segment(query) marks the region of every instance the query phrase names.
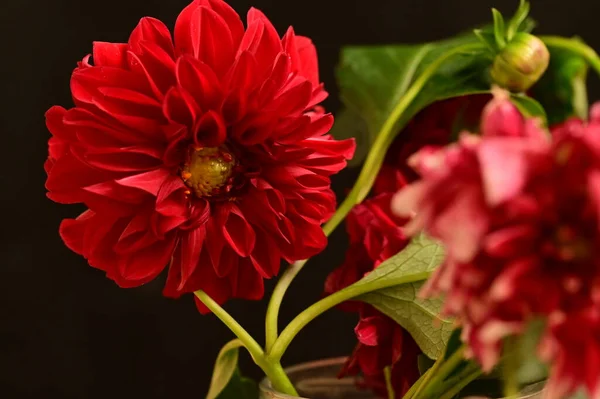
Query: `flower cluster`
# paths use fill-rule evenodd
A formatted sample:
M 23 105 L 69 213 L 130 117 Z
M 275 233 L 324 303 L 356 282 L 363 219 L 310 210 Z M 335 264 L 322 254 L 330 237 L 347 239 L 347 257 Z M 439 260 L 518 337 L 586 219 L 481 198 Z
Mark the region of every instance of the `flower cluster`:
M 551 135 L 541 127 L 539 120 L 523 118 L 504 93 L 499 92 L 483 113 L 480 136 L 464 133 L 457 142 L 446 147 L 425 148 L 409 160 L 422 178 L 398 193 L 391 204 L 395 212 L 404 217 L 415 215 L 405 230 L 408 234 L 422 229 L 442 242 L 447 250 L 446 260 L 425 288 L 424 295 L 445 294 L 445 313 L 458 317 L 463 326 L 463 338 L 469 345 L 471 353 L 488 372 L 500 360 L 504 337 L 522 333 L 530 321 L 541 317 L 548 321 L 539 346 L 539 356 L 552 363 L 552 372 L 547 389 L 549 397 L 560 398 L 584 386 L 592 398 L 600 395 L 600 177 L 600 107 L 592 108 L 590 121 L 571 120 L 553 130 Z
M 221 0 L 195 0 L 178 16 L 173 36 L 162 22 L 152 18 L 143 18 L 126 43 L 94 43 L 92 55 L 81 60 L 70 79 L 75 106 L 69 110 L 56 106 L 47 112 L 47 126 L 52 134 L 46 166 L 48 197 L 60 203 L 83 203 L 88 209 L 77 218 L 63 221 L 59 232 L 69 248 L 85 257 L 92 266 L 102 270 L 121 287 L 134 287 L 152 280 L 170 263 L 165 295 L 174 297 L 197 290 L 204 290 L 220 304 L 229 298 L 261 299 L 264 293 L 263 279 L 277 275 L 282 259 L 290 262 L 312 256 L 323 249 L 327 240 L 320 226 L 335 211 L 335 197 L 330 188 L 330 176 L 342 169 L 355 150 L 353 140 L 337 141 L 327 135 L 334 118 L 317 105 L 327 96 L 319 79 L 315 47 L 308 38 L 296 35 L 291 27 L 281 39 L 268 19 L 258 9 L 249 10 L 246 29 L 236 12 Z
M 374 184 L 373 196 L 353 209 L 345 221 L 350 243 L 344 263 L 330 274 L 325 284 L 325 293 L 330 294 L 355 283 L 387 259 L 401 251 L 410 241 L 400 228 L 408 219 L 396 217 L 391 211 L 390 206 L 393 194 L 418 177 L 407 164 L 407 159 L 425 145 L 444 145 L 451 140 L 455 126 L 471 126 L 478 121 L 481 109 L 489 97 L 481 95 L 452 99 L 433 104 L 417 115 L 399 135 L 388 151 L 384 164 Z M 421 352 L 410 334 L 391 319 L 368 304 L 357 302 L 341 304 L 341 309 L 359 314 L 360 320 L 355 329 L 356 336 L 359 342 L 340 375 L 362 375 L 363 379 L 360 384 L 383 396 L 387 396 L 384 372 L 385 367 L 391 367 L 393 388 L 397 395 L 403 395 L 418 378 L 417 357 Z

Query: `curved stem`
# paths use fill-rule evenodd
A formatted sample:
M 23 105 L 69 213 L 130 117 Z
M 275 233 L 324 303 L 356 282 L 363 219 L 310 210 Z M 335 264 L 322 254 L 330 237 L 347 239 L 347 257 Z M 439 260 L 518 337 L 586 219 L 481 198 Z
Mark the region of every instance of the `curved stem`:
M 470 43 L 458 47 L 445 53 L 429 65 L 413 83 L 392 111 L 381 128 L 366 158 L 362 169 L 351 191 L 328 222 L 323 227 L 325 235 L 329 236 L 345 218 L 354 206 L 362 202 L 371 190 L 376 176 L 382 165 L 387 149 L 395 137 L 395 133 L 403 127 L 399 123 L 401 118 L 429 80 L 446 61 L 456 55 L 461 53 L 483 49 L 484 45 L 480 43 Z M 296 276 L 308 261 L 304 260 L 291 265 L 282 275 L 277 283 L 267 309 L 266 330 L 267 353 L 271 352 L 272 346 L 277 338 L 277 326 L 279 310 L 285 293 Z M 404 123 L 408 122 L 406 117 Z
M 471 382 L 478 378 L 483 373 L 481 369 L 477 368 L 478 369 L 468 369 L 463 372 L 452 382 L 456 382 L 453 385 L 447 388 L 439 399 L 452 399 L 458 394 Z
M 431 373 L 431 369 L 429 369 L 422 375 L 420 377 L 409 389 L 402 398 L 403 399 L 409 399 L 413 398 L 416 392 L 420 387 L 426 379 L 429 379 L 428 375 L 432 374 Z
M 194 292 L 195 296 L 225 324 L 236 336 L 241 341 L 252 357 L 255 363 L 260 367 L 271 382 L 274 388 L 283 393 L 294 396 L 298 395 L 293 385 L 285 373 L 279 361 L 268 361 L 262 348 L 250 334 L 227 312 L 207 294 L 203 291 L 199 290 Z
M 371 281 L 363 284 L 350 286 L 326 297 L 306 309 L 295 318 L 283 331 L 273 346 L 271 351 L 267 355 L 267 359 L 279 361 L 294 338 L 308 323 L 326 311 L 341 303 L 366 293 L 385 288 L 425 280 L 430 276 L 431 272 L 423 272 L 412 275 L 400 277 L 387 280 L 383 279 Z
M 387 394 L 388 398 L 386 399 L 396 399 L 396 396 L 392 380 L 392 375 L 391 366 L 388 366 L 384 368 L 384 373 L 386 389 Z
M 269 302 L 266 314 L 266 323 L 265 327 L 266 337 L 266 351 L 269 353 L 278 336 L 278 318 L 280 307 L 286 292 L 291 283 L 307 261 L 308 260 L 304 260 L 293 263 L 289 266 L 278 281 L 269 301 Z
M 447 60 L 458 54 L 485 48 L 482 43 L 470 43 L 455 48 L 442 55 L 429 65 L 410 87 L 392 111 L 381 128 L 367 156 L 363 167 L 351 191 L 324 228 L 326 234 L 334 230 L 347 215 L 352 208 L 363 201 L 370 191 L 374 183 L 375 178 L 381 167 L 387 150 L 394 138 L 397 131 L 402 128 L 398 123 L 406 111 L 430 79 Z
M 582 56 L 600 76 L 600 59 L 595 50 L 580 40 L 555 36 L 540 36 L 540 39 L 549 47 L 553 47 L 568 50 Z
M 194 292 L 195 296 L 233 332 L 252 356 L 254 360 L 258 364 L 257 360 L 264 358 L 264 352 L 262 348 L 250 334 L 228 313 L 207 294 L 203 291 L 199 290 Z
M 504 383 L 504 396 L 507 398 L 512 398 L 517 397 L 520 389 L 517 374 L 521 361 L 518 343 L 516 341 L 515 337 L 508 337 L 504 343 L 504 361 L 502 367 L 502 371 Z
M 424 375 L 423 379 L 410 398 L 418 398 L 420 394 L 427 386 L 432 377 L 433 377 L 444 361 L 444 355 L 440 355 L 436 360 L 434 364 Z
M 447 360 L 443 360 L 436 371 L 434 376 L 432 372 L 432 378 L 426 383 L 422 384 L 419 390 L 422 395 L 417 396 L 416 394 L 412 399 L 427 398 L 441 386 L 443 386 L 444 381 L 458 366 L 464 359 L 464 353 L 467 346 L 463 345 L 455 351 Z
M 280 392 L 294 397 L 300 396 L 279 362 L 275 362 L 273 363 L 268 363 L 267 368 L 263 370 L 269 379 L 272 385 L 276 390 Z

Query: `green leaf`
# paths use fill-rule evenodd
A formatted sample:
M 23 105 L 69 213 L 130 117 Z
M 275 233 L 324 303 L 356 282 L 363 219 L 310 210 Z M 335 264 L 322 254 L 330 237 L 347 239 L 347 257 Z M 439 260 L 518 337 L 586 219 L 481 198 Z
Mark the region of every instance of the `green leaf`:
M 259 399 L 259 391 L 258 384 L 251 379 L 242 376 L 237 368 L 236 368 L 229 382 L 222 392 L 219 394 L 218 399 Z
M 519 110 L 526 118 L 539 118 L 546 127 L 548 123 L 548 118 L 545 110 L 543 106 L 536 100 L 523 94 L 511 94 L 511 101 Z
M 450 51 L 457 50 L 459 53 L 445 61 L 442 65 L 425 85 L 394 126 L 395 133 L 390 139 L 394 138 L 408 122 L 420 111 L 434 102 L 450 98 L 489 90 L 490 86 L 487 70 L 490 63 L 489 54 L 483 43 L 479 50 L 459 51 L 463 46 L 478 44 L 479 40 L 475 34 L 471 33 L 445 41 L 416 45 L 352 46 L 344 48 L 341 55 L 341 62 L 337 72 L 340 95 L 348 113 L 355 114 L 336 122 L 340 127 L 333 126 L 335 138 L 349 137 L 341 133 L 350 131 L 345 126 L 348 120 L 359 120 L 366 125 L 366 135 L 363 127 L 357 138 L 357 146 L 366 154 L 392 112 L 411 86 L 427 68 Z M 362 158 L 357 154 L 354 162 L 361 162 Z
M 443 354 L 449 337 L 452 331 L 452 321 L 441 317 L 440 313 L 443 302 L 441 299 L 424 299 L 417 296 L 425 280 L 436 267 L 440 265 L 444 258 L 443 250 L 438 243 L 420 234 L 404 250 L 384 262 L 377 268 L 354 285 L 369 283 L 383 278 L 387 280 L 412 276 L 422 276 L 420 281 L 413 283 L 402 284 L 370 292 L 356 299 L 368 303 L 397 322 L 409 332 L 424 353 L 430 358 L 434 359 Z
M 422 234 L 413 238 L 411 242 L 400 252 L 386 260 L 375 269 L 353 285 L 354 287 L 382 279 L 392 279 L 411 276 L 412 275 L 423 275 L 423 281 L 443 262 L 445 256 L 442 246 L 437 242 Z
M 548 46 L 551 55 L 548 69 L 537 84 L 532 89 L 532 96 L 548 111 L 548 121 L 550 125 L 561 123 L 572 117 L 587 119 L 588 109 L 588 101 L 586 83 L 588 64 L 582 57 L 570 51 Z
M 526 21 L 528 17 L 530 10 L 530 3 L 525 0 L 521 0 L 518 10 L 510 21 L 507 30 L 507 37 L 508 41 L 512 40 L 516 33 L 518 33 L 523 25 Z
M 495 40 L 494 34 L 491 32 L 485 31 L 481 29 L 475 29 L 473 32 L 481 42 L 485 45 L 489 52 L 492 57 L 499 51 L 499 49 Z
M 216 360 L 210 385 L 206 399 L 214 399 L 218 397 L 220 393 L 224 390 L 237 370 L 238 359 L 239 355 L 239 348 L 243 346 L 242 342 L 238 338 L 227 343 L 220 351 Z
M 501 13 L 497 9 L 493 8 L 492 10 L 494 22 L 494 32 L 495 40 L 499 48 L 505 47 L 506 43 L 506 32 L 504 19 Z
M 444 349 L 453 329 L 453 322 L 449 319 L 442 318 L 440 314 L 443 304 L 443 300 L 438 298 L 434 299 L 423 299 L 416 296 L 425 282 L 401 285 L 373 292 L 362 296 L 357 299 L 368 303 L 391 318 L 407 330 L 412 336 L 423 352 L 430 358 L 435 359 L 444 353 Z

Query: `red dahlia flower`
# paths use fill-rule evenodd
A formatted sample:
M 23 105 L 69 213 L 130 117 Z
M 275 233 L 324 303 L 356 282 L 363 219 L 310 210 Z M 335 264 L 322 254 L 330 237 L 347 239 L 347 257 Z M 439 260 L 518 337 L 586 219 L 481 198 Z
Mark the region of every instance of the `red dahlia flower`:
M 501 93 L 483 113 L 482 137 L 467 135 L 457 144 L 444 148 L 423 150 L 411 161 L 423 178 L 398 193 L 393 203 L 394 209 L 401 217 L 416 212 L 410 227 L 412 231 L 423 228 L 431 235 L 441 240 L 447 248 L 447 258 L 426 287 L 424 295 L 443 293 L 446 297 L 446 313 L 456 316 L 463 324 L 463 339 L 469 344 L 471 352 L 488 371 L 499 361 L 504 337 L 522 332 L 530 321 L 542 317 L 548 321 L 539 348 L 539 355 L 553 365 L 547 389 L 547 398 L 561 398 L 583 386 L 592 397 L 600 397 L 600 122 L 597 107 L 593 109 L 591 122 L 571 121 L 553 131 L 551 138 L 534 120 L 525 120 Z
M 75 107 L 68 110 L 55 106 L 47 112 L 47 125 L 53 136 L 49 143 L 49 158 L 46 164 L 48 197 L 60 203 L 83 203 L 89 209 L 77 218 L 63 221 L 59 231 L 67 246 L 84 257 L 122 287 L 138 286 L 152 280 L 170 263 L 165 295 L 174 296 L 202 289 L 220 303 L 230 298 L 260 299 L 263 295 L 263 279 L 278 274 L 281 258 L 289 262 L 310 257 L 324 248 L 326 240 L 320 226 L 335 210 L 335 197 L 330 188 L 330 176 L 342 169 L 353 153 L 353 141 L 336 141 L 327 135 L 334 118 L 317 106 L 327 95 L 319 81 L 316 52 L 310 39 L 295 35 L 291 27 L 281 39 L 268 19 L 258 9 L 249 10 L 246 30 L 236 12 L 221 0 L 195 0 L 177 18 L 173 39 L 165 24 L 153 18 L 143 18 L 126 43 L 94 43 L 93 54 L 83 59 L 72 75 L 71 86 Z

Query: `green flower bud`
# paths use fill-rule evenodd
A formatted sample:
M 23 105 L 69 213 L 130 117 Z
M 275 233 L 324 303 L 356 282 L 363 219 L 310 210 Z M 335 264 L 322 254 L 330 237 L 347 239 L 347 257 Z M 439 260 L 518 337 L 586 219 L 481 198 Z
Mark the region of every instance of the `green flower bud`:
M 537 82 L 546 70 L 549 64 L 550 55 L 548 50 L 544 43 L 538 38 L 528 33 L 520 32 L 496 55 L 491 71 L 491 77 L 496 84 L 513 92 L 524 92 Z

